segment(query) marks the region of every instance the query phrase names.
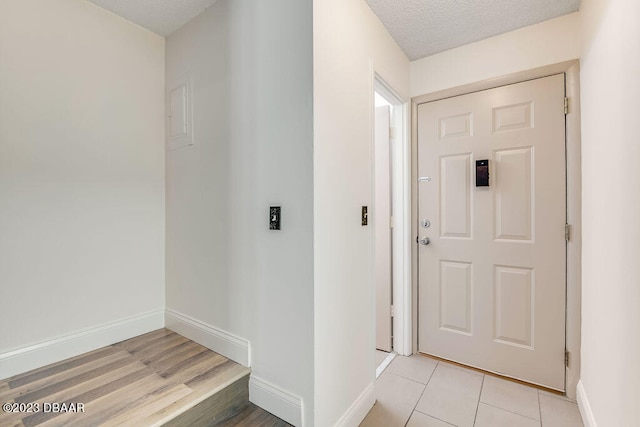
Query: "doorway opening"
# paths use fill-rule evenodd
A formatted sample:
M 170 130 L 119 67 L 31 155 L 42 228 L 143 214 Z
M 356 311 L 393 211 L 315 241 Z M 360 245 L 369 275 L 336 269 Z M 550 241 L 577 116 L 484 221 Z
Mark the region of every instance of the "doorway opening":
M 396 354 L 411 355 L 411 318 L 409 310 L 411 302 L 410 288 L 411 284 L 411 269 L 409 264 L 411 256 L 410 235 L 411 204 L 410 167 L 410 149 L 408 128 L 409 112 L 409 104 L 401 99 L 380 77 L 376 75 L 374 87 L 374 100 L 375 110 L 373 152 L 373 205 L 372 220 L 374 267 L 373 275 L 374 297 L 374 318 L 373 325 L 378 375 Z

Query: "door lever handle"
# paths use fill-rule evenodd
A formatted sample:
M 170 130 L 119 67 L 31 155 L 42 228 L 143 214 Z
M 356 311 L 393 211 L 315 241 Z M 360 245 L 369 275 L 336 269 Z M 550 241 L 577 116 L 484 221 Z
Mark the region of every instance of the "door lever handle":
M 419 244 L 425 246 L 430 244 L 430 239 L 427 237 L 423 237 L 419 240 Z

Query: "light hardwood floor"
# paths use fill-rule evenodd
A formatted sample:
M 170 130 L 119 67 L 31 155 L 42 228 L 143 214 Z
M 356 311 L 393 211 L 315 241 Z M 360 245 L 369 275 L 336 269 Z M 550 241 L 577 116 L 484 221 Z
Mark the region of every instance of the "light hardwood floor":
M 172 425 L 212 425 L 211 416 L 218 420 L 226 419 L 247 406 L 249 369 L 238 364 L 170 330 L 162 329 L 0 381 L 0 403 L 23 404 L 38 403 L 38 412 L 26 413 L 6 413 L 0 410 L 0 426 L 109 426 L 122 425 L 131 426 Z M 84 412 L 53 412 L 53 403 L 83 404 Z M 227 393 L 216 393 L 224 388 Z

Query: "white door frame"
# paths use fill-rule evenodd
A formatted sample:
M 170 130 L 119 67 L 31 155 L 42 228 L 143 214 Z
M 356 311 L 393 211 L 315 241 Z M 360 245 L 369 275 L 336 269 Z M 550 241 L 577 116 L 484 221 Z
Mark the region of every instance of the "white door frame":
M 411 153 L 409 133 L 410 105 L 399 96 L 378 74 L 374 74 L 374 92 L 378 92 L 392 105 L 391 122 L 393 133 L 391 140 L 391 163 L 393 228 L 392 241 L 392 295 L 394 311 L 392 332 L 393 336 L 393 350 L 400 355 L 408 355 L 412 354 L 411 325 L 411 224 Z M 372 115 L 374 107 L 372 102 Z
M 577 384 L 580 377 L 581 309 L 581 161 L 580 115 L 579 60 L 564 62 L 449 89 L 412 98 L 411 125 L 411 153 L 417 153 L 417 105 L 423 103 L 493 88 L 560 73 L 565 73 L 566 95 L 569 101 L 566 120 L 567 202 L 567 222 L 570 226 L 570 238 L 567 244 L 567 292 L 566 323 L 566 347 L 569 357 L 566 369 L 566 395 L 575 401 Z M 413 297 L 411 303 L 411 333 L 412 351 L 417 352 L 418 323 L 417 314 L 417 289 L 418 285 L 417 258 L 417 245 L 413 244 L 411 255 L 411 293 Z M 417 156 L 411 155 L 411 236 L 418 236 L 417 220 Z

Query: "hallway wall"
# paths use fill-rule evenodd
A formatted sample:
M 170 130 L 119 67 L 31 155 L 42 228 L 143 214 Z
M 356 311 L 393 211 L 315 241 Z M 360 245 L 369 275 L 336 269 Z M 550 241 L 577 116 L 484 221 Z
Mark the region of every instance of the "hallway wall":
M 164 294 L 164 39 L 84 0 L 22 0 L 0 2 L 0 326 L 0 378 L 44 365 L 163 326 Z
M 640 168 L 638 164 L 640 153 L 639 135 L 640 131 L 640 28 L 637 19 L 640 15 L 640 3 L 634 0 L 583 0 L 580 12 L 582 20 L 581 91 L 582 100 L 583 216 L 582 376 L 578 391 L 586 426 L 636 426 L 640 417 L 640 316 L 640 274 L 627 268 L 637 265 L 640 258 Z
M 180 315 L 194 320 L 198 325 L 248 341 L 252 367 L 251 400 L 297 426 L 304 420 L 309 426 L 313 418 L 313 266 L 312 49 L 311 0 L 220 0 L 166 39 L 166 89 L 188 74 L 193 81 L 194 145 L 168 152 L 166 165 L 167 229 L 166 295 L 169 325 Z M 269 206 L 282 206 L 282 230 L 269 231 Z M 272 391 L 288 393 L 295 404 L 289 405 L 279 396 L 263 392 L 266 388 Z M 247 363 L 246 349 L 242 362 Z M 187 334 L 198 332 L 192 327 Z
M 507 75 L 565 61 L 576 59 L 580 56 L 580 17 L 578 12 L 547 21 L 446 51 L 411 62 L 411 96 L 418 96 L 438 91 Z
M 372 226 L 361 226 L 361 205 L 372 207 L 373 188 L 372 163 L 374 96 L 374 72 L 379 74 L 398 94 L 408 101 L 409 61 L 368 6 L 363 0 L 323 0 L 314 2 L 313 16 L 314 38 L 314 195 L 315 395 L 315 426 L 357 425 L 372 406 L 375 398 L 373 388 L 375 378 L 373 326 L 374 322 Z

